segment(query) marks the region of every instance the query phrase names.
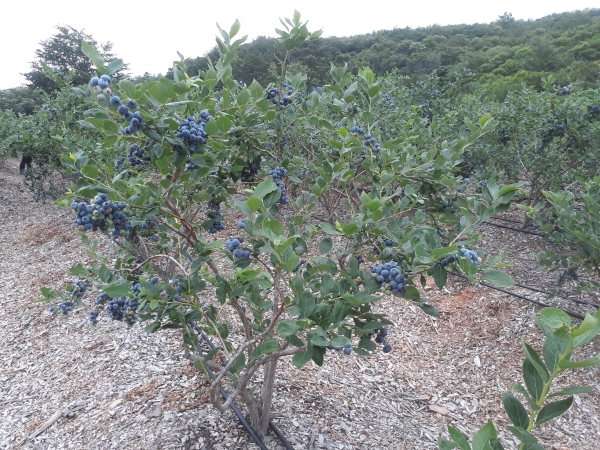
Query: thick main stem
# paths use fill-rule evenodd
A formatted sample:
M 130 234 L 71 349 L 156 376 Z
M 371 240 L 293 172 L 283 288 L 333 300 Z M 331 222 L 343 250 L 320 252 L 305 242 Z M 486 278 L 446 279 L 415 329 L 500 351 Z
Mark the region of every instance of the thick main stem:
M 257 427 L 257 431 L 260 436 L 264 436 L 268 430 L 271 412 L 274 383 L 278 359 L 275 359 L 268 362 L 265 367 L 263 378 L 263 383 L 261 391 L 262 408 L 260 422 Z

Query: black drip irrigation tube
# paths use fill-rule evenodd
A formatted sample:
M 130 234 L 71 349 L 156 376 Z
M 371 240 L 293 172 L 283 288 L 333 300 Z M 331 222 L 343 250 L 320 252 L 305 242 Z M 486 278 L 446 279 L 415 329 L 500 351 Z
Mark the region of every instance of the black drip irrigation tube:
M 479 282 L 478 284 L 513 296 L 544 307 L 553 307 L 553 306 L 530 298 L 498 287 L 492 285 L 484 282 Z M 579 314 L 561 308 L 560 309 L 567 314 L 578 319 L 582 320 L 585 318 Z M 446 271 L 453 275 L 465 279 L 469 279 L 467 277 L 451 271 Z
M 543 234 L 526 230 L 524 230 L 513 227 L 508 226 L 486 221 L 487 222 L 482 222 L 482 224 L 487 225 L 492 225 L 494 226 L 512 230 L 519 232 L 533 235 L 542 237 L 546 237 Z
M 523 224 L 521 223 L 523 222 L 519 221 L 508 219 L 492 216 L 490 217 L 493 219 L 500 220 L 502 221 L 514 223 L 519 224 Z
M 515 283 L 515 286 L 527 289 L 536 292 L 558 297 L 567 300 L 571 301 L 575 303 L 582 304 L 594 307 L 597 309 L 600 309 L 600 305 L 583 300 L 577 299 L 572 297 L 568 297 L 557 294 L 537 288 L 517 283 Z
M 241 423 L 255 441 L 261 450 L 268 450 L 268 448 L 253 429 L 237 406 L 232 401 L 230 407 L 239 419 Z M 294 450 L 285 437 L 271 420 L 269 422 L 269 427 L 280 441 L 286 450 Z M 214 344 L 213 344 L 203 331 L 197 334 L 202 338 L 211 349 L 215 348 Z M 205 365 L 205 367 L 211 379 L 215 379 L 215 375 L 209 367 Z M 220 389 L 221 394 L 226 401 L 228 398 L 228 394 L 222 386 Z M 203 352 L 198 343 L 197 349 L 201 357 L 203 357 Z M 189 330 L 193 332 L 195 330 Z

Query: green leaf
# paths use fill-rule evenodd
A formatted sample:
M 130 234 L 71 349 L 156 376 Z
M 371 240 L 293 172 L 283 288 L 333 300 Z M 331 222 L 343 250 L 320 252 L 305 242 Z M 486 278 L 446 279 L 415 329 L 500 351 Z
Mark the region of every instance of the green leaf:
M 104 60 L 99 52 L 91 45 L 84 41 L 82 41 L 81 48 L 82 52 L 89 58 L 100 72 L 104 72 L 105 70 L 104 64 Z
M 111 279 L 112 281 L 113 276 L 109 269 L 104 265 L 102 265 L 102 266 L 99 270 L 98 274 L 101 281 L 105 283 L 110 283 Z
M 206 362 L 212 360 L 214 357 L 221 349 L 220 347 L 216 347 L 214 348 L 213 348 L 204 356 L 203 361 Z
M 96 179 L 98 176 L 99 171 L 97 170 L 99 169 L 94 166 L 86 165 L 81 169 L 81 173 L 85 176 L 89 178 Z
M 316 300 L 313 294 L 310 291 L 306 290 L 302 292 L 302 293 L 298 302 L 299 318 L 309 318 L 310 314 L 315 310 Z
M 251 361 L 259 359 L 263 355 L 275 352 L 279 349 L 278 342 L 277 340 L 267 340 L 256 347 L 250 356 Z
M 438 449 L 441 450 L 452 450 L 456 448 L 457 447 L 456 443 L 447 440 L 441 437 L 438 437 Z M 470 446 L 469 445 L 468 450 L 470 450 Z
M 586 360 L 580 361 L 561 360 L 559 363 L 559 367 L 564 369 L 565 368 L 580 368 L 591 367 L 600 364 L 600 353 L 599 353 L 593 357 Z
M 545 450 L 538 442 L 536 438 L 524 429 L 517 427 L 510 426 L 506 428 L 508 428 L 511 433 L 517 437 L 523 444 L 523 450 L 527 449 L 530 450 Z
M 295 367 L 299 369 L 301 368 L 312 359 L 312 351 L 310 350 L 304 350 L 306 351 L 301 351 L 297 353 L 293 356 L 293 363 Z
M 251 197 L 246 201 L 246 205 L 247 204 L 249 209 L 253 212 L 257 212 L 261 210 L 262 206 L 262 201 L 257 198 Z
M 549 307 L 547 308 L 543 308 L 540 312 L 540 316 L 546 325 L 552 328 L 559 328 L 564 325 L 571 325 L 571 320 L 568 314 L 561 310 L 553 307 Z
M 529 359 L 524 359 L 523 364 L 523 378 L 528 391 L 533 398 L 540 400 L 543 390 L 544 386 L 544 382 L 540 374 L 535 368 Z
M 345 336 L 336 336 L 336 337 L 331 340 L 330 339 L 329 345 L 339 348 L 340 347 L 345 347 L 347 344 L 351 344 L 351 341 Z
M 549 375 L 548 371 L 546 367 L 537 353 L 534 349 L 522 340 L 522 346 L 527 358 L 532 364 L 533 366 L 540 375 L 545 383 L 549 379 Z
M 589 342 L 595 338 L 600 332 L 600 321 L 595 317 L 586 312 L 583 322 L 576 329 L 571 332 L 571 336 L 574 337 L 573 342 L 573 346 L 575 347 L 583 345 Z
M 296 323 L 296 321 L 292 320 L 280 320 L 277 324 L 277 330 L 281 336 L 293 335 L 301 329 Z
M 121 284 L 117 284 L 113 285 L 107 286 L 103 288 L 104 293 L 110 297 L 114 298 L 121 297 L 126 297 L 132 295 L 130 286 L 125 285 Z
M 145 327 L 145 329 L 144 329 L 146 333 L 151 333 L 157 330 L 161 327 L 161 323 L 159 322 L 153 322 Z
M 277 190 L 277 186 L 273 180 L 270 178 L 258 184 L 253 193 L 252 197 L 262 199 L 268 194 Z
M 447 272 L 445 268 L 439 264 L 436 264 L 433 269 L 433 276 L 436 286 L 440 289 L 442 289 L 445 285 L 447 281 Z
M 234 364 L 231 368 L 231 372 L 234 373 L 238 373 L 245 367 L 246 363 L 246 357 L 244 353 L 242 353 L 236 360 Z
M 328 253 L 331 249 L 333 245 L 332 240 L 330 237 L 326 237 L 320 242 L 319 247 L 320 253 L 324 255 Z
M 482 279 L 486 280 L 499 287 L 506 287 L 514 285 L 515 281 L 507 274 L 501 271 L 497 270 L 489 270 L 482 274 Z
M 571 396 L 566 399 L 557 401 L 545 405 L 539 412 L 536 419 L 536 426 L 541 424 L 549 421 L 559 416 L 565 412 L 569 409 L 573 402 L 573 397 Z
M 71 269 L 69 270 L 71 274 L 78 276 L 85 276 L 87 275 L 87 271 L 86 270 L 81 263 L 80 263 L 75 266 L 71 267 Z
M 515 397 L 509 393 L 503 393 L 502 398 L 504 408 L 509 418 L 514 425 L 525 429 L 528 427 L 529 417 L 525 408 L 521 402 Z
M 418 304 L 417 306 L 421 308 L 423 312 L 427 314 L 428 315 L 438 318 L 440 317 L 439 312 L 436 308 L 428 304 Z
M 583 386 L 573 386 L 568 388 L 567 388 L 552 394 L 548 395 L 547 399 L 548 398 L 567 395 L 582 394 L 587 393 L 593 390 L 594 388 L 595 387 Z
M 343 233 L 339 232 L 333 225 L 324 222 L 320 224 L 320 228 L 326 233 L 332 235 L 343 235 Z
M 489 443 L 491 438 L 497 438 L 497 432 L 492 422 L 493 421 L 488 421 L 486 425 L 476 432 L 473 437 L 472 450 L 487 450 L 490 445 Z
M 219 130 L 220 131 L 224 134 L 232 128 L 233 122 L 232 120 L 225 116 L 222 116 L 217 119 L 216 120 L 216 124 Z
M 543 347 L 543 354 L 545 362 L 550 372 L 553 373 L 557 366 L 561 356 L 566 353 L 569 346 L 570 340 L 569 334 L 567 332 L 563 327 L 559 327 L 552 335 L 548 336 Z
M 237 34 L 240 29 L 241 25 L 238 19 L 237 18 L 232 26 L 231 26 L 229 34 L 229 37 L 232 38 Z
M 42 294 L 47 300 L 51 300 L 57 297 L 58 297 L 58 293 L 50 288 L 42 287 L 41 290 Z
M 119 58 L 112 60 L 108 65 L 106 69 L 108 75 L 111 75 L 117 72 L 123 68 L 124 64 L 123 60 Z
M 458 446 L 461 450 L 471 450 L 471 448 L 467 439 L 459 430 L 449 425 L 448 426 L 448 431 L 452 439 Z
M 129 80 L 121 80 L 118 84 L 119 88 L 121 91 L 123 93 L 128 97 L 132 99 L 136 98 L 136 87 L 134 83 Z

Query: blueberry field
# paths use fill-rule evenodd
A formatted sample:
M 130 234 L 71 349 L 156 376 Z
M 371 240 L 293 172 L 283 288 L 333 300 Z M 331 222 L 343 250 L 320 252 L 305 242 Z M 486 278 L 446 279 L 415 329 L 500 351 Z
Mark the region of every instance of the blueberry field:
M 2 325 L 0 384 L 0 448 L 109 448 L 512 449 L 595 449 L 599 440 L 600 318 L 600 86 L 573 80 L 563 85 L 549 74 L 537 88 L 523 84 L 498 99 L 469 68 L 457 68 L 414 77 L 331 63 L 326 84 L 315 87 L 293 61 L 294 50 L 317 43 L 321 35 L 296 12 L 277 29 L 283 58 L 271 69 L 269 82 L 244 78 L 233 69 L 245 42 L 240 22 L 217 30 L 217 55 L 194 75 L 182 54 L 166 77 L 127 77 L 125 63 L 88 39 L 77 44 L 90 69 L 83 83 L 72 73 L 42 62 L 40 70 L 53 88 L 31 115 L 0 109 L 0 198 L 6 212 L 1 216 L 0 297 Z

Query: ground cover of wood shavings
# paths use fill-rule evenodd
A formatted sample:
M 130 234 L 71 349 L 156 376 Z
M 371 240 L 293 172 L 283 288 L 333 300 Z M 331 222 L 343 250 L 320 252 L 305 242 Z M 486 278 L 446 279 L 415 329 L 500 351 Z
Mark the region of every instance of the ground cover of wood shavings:
M 74 279 L 67 270 L 76 263 L 89 261 L 85 248 L 76 235 L 70 210 L 36 202 L 24 186 L 13 159 L 0 172 L 0 438 L 1 449 L 257 449 L 233 413 L 220 415 L 205 401 L 206 382 L 184 357 L 178 334 L 173 331 L 145 334 L 140 323 L 131 327 L 103 318 L 95 327 L 89 323 L 88 315 L 93 299 L 87 298 L 86 307 L 64 317 L 50 313 L 46 304 L 36 303 L 42 286 L 61 288 Z M 395 324 L 387 337 L 394 350 L 388 355 L 378 352 L 368 359 L 329 351 L 323 368 L 310 363 L 299 371 L 287 360 L 282 361 L 275 389 L 273 420 L 296 449 L 435 449 L 438 435 L 446 436 L 446 425 L 453 425 L 470 436 L 489 419 L 495 420 L 504 448 L 516 449 L 516 442 L 505 427 L 510 425 L 501 405 L 501 394 L 521 379 L 522 353 L 519 346 L 522 336 L 538 350 L 542 339 L 531 318 L 537 307 L 508 295 L 450 277 L 448 285 L 441 292 L 429 282 L 424 292 L 441 312 L 441 319 L 432 319 L 400 299 L 389 297 L 379 303 L 378 310 L 387 312 Z M 574 406 L 563 416 L 542 426 L 534 433 L 548 449 L 600 449 L 600 369 L 580 370 L 558 380 L 559 387 L 572 384 L 596 386 L 590 394 L 575 396 Z M 545 244 L 541 238 L 490 226 L 484 227 L 482 247 L 491 255 L 505 250 L 516 264 L 509 272 L 523 284 L 549 288 L 557 277 L 538 267 L 535 255 Z M 583 348 L 578 357 L 583 359 L 600 351 L 598 341 Z M 282 448 L 270 434 L 265 440 L 270 449 Z M 527 291 L 527 296 L 550 302 L 543 295 Z M 597 293 L 584 298 L 598 302 Z M 516 213 L 507 213 L 504 217 L 516 219 Z M 227 238 L 226 230 L 216 237 Z

